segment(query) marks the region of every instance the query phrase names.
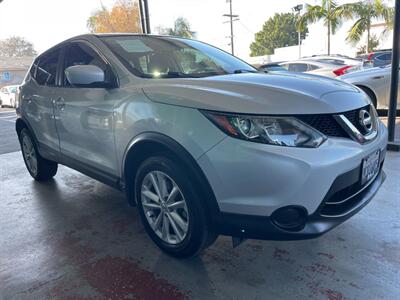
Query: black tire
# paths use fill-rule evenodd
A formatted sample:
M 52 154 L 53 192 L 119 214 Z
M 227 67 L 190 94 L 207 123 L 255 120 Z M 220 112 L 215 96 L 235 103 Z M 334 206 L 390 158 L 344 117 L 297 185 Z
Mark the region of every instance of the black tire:
M 185 169 L 172 159 L 160 156 L 156 156 L 147 159 L 142 163 L 137 172 L 135 179 L 135 193 L 139 215 L 148 234 L 158 247 L 166 253 L 177 258 L 188 258 L 199 254 L 203 250 L 215 242 L 218 235 L 212 232 L 209 225 L 209 219 L 203 203 L 202 205 L 200 194 L 195 187 L 200 185 L 190 181 L 190 176 Z M 142 186 L 147 175 L 154 171 L 163 173 L 173 180 L 179 188 L 183 199 L 186 203 L 188 218 L 188 223 L 186 236 L 179 243 L 175 244 L 168 243 L 159 237 L 150 225 L 145 215 L 142 203 Z
M 363 86 L 357 86 L 367 94 L 371 101 L 371 102 L 376 109 L 377 109 L 377 99 L 375 95 L 370 89 Z
M 25 128 L 20 131 L 19 138 L 22 153 L 25 164 L 28 171 L 33 178 L 38 181 L 45 181 L 49 180 L 55 176 L 58 168 L 58 164 L 54 162 L 41 157 L 38 151 L 36 143 L 28 129 Z M 29 158 L 24 148 L 24 143 L 28 143 L 26 142 L 30 141 L 32 145 L 31 151 L 32 155 Z M 36 168 L 32 167 L 32 164 L 30 164 L 30 160 L 33 155 L 36 157 Z

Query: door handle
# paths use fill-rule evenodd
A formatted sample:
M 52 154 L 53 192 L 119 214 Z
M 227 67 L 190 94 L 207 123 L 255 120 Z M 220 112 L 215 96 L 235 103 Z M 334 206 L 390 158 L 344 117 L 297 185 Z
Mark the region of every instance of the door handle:
M 58 99 L 54 101 L 54 103 L 56 106 L 60 111 L 64 111 L 65 109 L 65 105 L 66 107 L 65 101 L 63 97 L 58 97 L 60 98 L 56 98 Z
M 26 103 L 31 104 L 32 102 L 32 98 L 30 96 L 22 95 L 22 100 L 28 102 Z

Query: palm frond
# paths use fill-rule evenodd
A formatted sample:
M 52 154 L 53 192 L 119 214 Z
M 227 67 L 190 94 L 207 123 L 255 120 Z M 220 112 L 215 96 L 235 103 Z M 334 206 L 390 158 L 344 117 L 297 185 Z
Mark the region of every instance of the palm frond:
M 360 18 L 355 22 L 349 31 L 346 40 L 354 45 L 358 43 L 361 39 L 363 34 L 367 29 L 368 24 L 368 20 L 364 19 L 365 18 Z
M 302 21 L 300 22 L 314 23 L 325 17 L 326 17 L 327 13 L 326 9 L 323 7 L 318 5 L 314 5 L 314 6 L 309 5 L 307 6 L 306 7 L 306 13 L 303 14 L 300 19 Z

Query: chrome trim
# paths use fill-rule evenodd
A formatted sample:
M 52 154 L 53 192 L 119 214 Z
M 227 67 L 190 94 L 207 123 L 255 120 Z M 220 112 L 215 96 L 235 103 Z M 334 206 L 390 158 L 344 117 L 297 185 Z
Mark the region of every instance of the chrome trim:
M 332 215 L 320 214 L 321 217 L 332 218 L 338 218 L 343 217 L 354 212 L 356 210 L 357 210 L 365 204 L 365 201 L 360 201 L 359 203 L 349 210 L 344 213 L 335 215 Z M 373 193 L 372 197 L 375 195 L 379 188 L 383 183 L 384 182 L 386 177 L 383 172 L 382 170 L 381 170 L 368 185 L 369 186 L 375 183 L 375 182 L 381 173 L 383 177 L 378 187 Z
M 334 118 L 338 123 L 346 132 L 352 139 L 362 144 L 368 143 L 374 140 L 376 137 L 378 133 L 378 124 L 376 111 L 371 107 L 370 106 L 370 111 L 372 127 L 371 132 L 365 135 L 362 134 L 347 118 L 344 114 L 334 115 L 333 116 Z
M 346 202 L 352 198 L 356 196 L 362 192 L 371 185 L 376 178 L 379 174 L 380 172 L 378 171 L 373 178 L 358 191 L 354 194 L 341 201 L 336 202 L 332 202 L 326 201 L 325 204 L 328 205 L 334 205 L 341 204 L 345 202 Z

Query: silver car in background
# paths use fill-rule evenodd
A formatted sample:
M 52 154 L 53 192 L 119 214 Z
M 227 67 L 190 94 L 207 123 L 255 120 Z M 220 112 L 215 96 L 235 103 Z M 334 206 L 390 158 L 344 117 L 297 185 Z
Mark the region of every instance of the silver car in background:
M 358 87 L 364 91 L 370 98 L 375 107 L 379 109 L 388 109 L 389 105 L 390 88 L 391 65 L 386 66 L 371 68 L 349 73 L 337 78 L 349 83 L 350 83 Z M 399 90 L 398 97 L 397 108 L 400 109 L 400 88 Z
M 304 73 L 329 77 L 333 78 L 344 74 L 347 69 L 351 68 L 351 66 L 332 60 L 316 59 L 308 58 L 310 59 L 305 59 L 283 62 L 279 64 L 284 67 L 291 72 L 297 72 Z

